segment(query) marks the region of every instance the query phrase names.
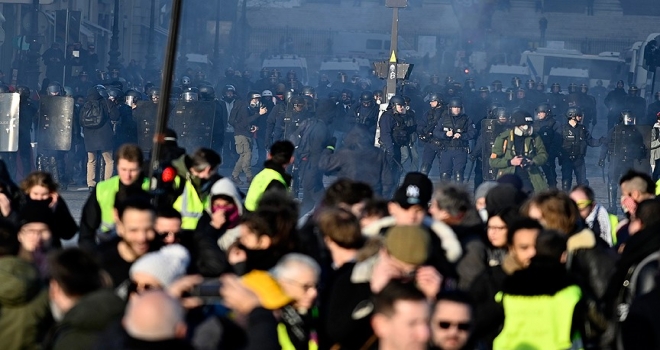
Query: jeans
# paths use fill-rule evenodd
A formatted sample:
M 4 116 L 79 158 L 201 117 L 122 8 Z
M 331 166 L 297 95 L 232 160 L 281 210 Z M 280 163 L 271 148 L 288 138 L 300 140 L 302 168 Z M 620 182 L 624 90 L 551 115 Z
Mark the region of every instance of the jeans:
M 236 148 L 236 152 L 239 156 L 237 161 L 232 172 L 232 177 L 238 178 L 241 172 L 244 172 L 247 178 L 251 179 L 252 177 L 251 165 L 252 151 L 252 140 L 246 136 L 240 135 L 234 136 Z
M 88 161 L 87 162 L 87 183 L 88 187 L 95 187 L 97 182 L 95 180 L 97 159 L 96 152 L 87 152 Z M 114 162 L 111 151 L 103 151 L 102 155 L 104 159 L 105 168 L 103 180 L 107 180 L 111 178 L 113 173 L 114 167 Z

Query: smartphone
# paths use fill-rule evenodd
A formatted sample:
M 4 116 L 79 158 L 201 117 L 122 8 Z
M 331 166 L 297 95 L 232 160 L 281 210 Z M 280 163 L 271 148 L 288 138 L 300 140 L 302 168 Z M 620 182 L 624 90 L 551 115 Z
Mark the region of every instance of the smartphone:
M 211 304 L 218 303 L 222 301 L 220 294 L 221 283 L 219 279 L 209 279 L 196 286 L 191 290 L 190 295 L 196 297 L 200 298 L 205 304 Z

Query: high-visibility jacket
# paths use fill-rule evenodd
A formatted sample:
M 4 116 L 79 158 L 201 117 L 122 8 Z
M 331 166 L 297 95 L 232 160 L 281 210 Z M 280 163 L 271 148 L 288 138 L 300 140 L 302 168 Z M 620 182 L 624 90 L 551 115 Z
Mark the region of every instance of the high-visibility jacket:
M 209 196 L 202 196 L 201 199 L 194 186 L 190 180 L 186 178 L 182 194 L 177 198 L 172 207 L 178 211 L 182 217 L 182 221 L 181 228 L 185 230 L 192 230 L 196 229 L 197 224 L 203 213 Z
M 114 176 L 109 179 L 99 182 L 96 187 L 96 198 L 101 210 L 101 223 L 100 230 L 103 232 L 107 232 L 115 228 L 114 208 L 116 195 L 119 190 L 119 185 L 120 181 L 118 176 Z M 143 179 L 142 189 L 145 191 L 149 190 L 150 182 L 148 178 Z
M 270 183 L 274 180 L 281 182 L 285 187 L 287 186 L 286 182 L 284 178 L 280 173 L 273 169 L 267 168 L 258 173 L 253 179 L 248 190 L 245 201 L 245 208 L 250 211 L 253 211 L 257 209 L 258 202 Z

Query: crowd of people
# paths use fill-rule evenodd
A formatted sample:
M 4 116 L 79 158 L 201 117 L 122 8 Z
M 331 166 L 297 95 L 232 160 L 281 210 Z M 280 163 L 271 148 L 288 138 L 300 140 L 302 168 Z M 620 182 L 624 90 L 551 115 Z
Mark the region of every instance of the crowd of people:
M 648 174 L 631 170 L 620 177 L 621 204 L 626 214 L 621 222 L 596 202 L 593 189 L 582 184 L 566 192 L 553 189 L 527 193 L 518 174 L 507 174 L 478 186 L 473 197 L 461 183 L 443 182 L 434 185 L 425 173 L 409 172 L 389 197 L 381 197 L 370 184 L 340 177 L 327 188 L 311 214 L 300 219 L 299 203 L 290 194 L 292 176 L 288 172 L 295 156 L 295 145 L 289 141 L 274 141 L 268 152 L 267 160 L 243 194 L 232 180 L 217 174 L 223 160 L 214 150 L 204 148 L 180 156 L 173 163 L 173 178 L 165 191 L 152 191 L 142 171 L 143 151 L 134 144 L 123 144 L 115 154 L 116 175 L 97 184 L 87 200 L 79 223 L 73 218 L 51 175 L 45 172 L 32 172 L 17 186 L 3 170 L 0 230 L 0 340 L 3 349 L 520 349 L 652 349 L 658 347 L 656 285 L 660 247 L 658 236 L 660 203 L 655 197 L 655 184 Z M 73 238 L 77 232 L 77 247 L 62 248 L 62 241 Z

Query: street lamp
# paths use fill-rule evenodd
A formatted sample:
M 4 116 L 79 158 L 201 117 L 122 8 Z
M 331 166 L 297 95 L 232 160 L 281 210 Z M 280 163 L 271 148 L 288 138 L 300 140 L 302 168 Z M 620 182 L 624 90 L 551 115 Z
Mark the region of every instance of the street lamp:
M 112 34 L 110 49 L 109 53 L 108 70 L 120 69 L 119 56 L 121 55 L 119 51 L 119 37 L 118 39 L 119 31 L 119 0 L 115 0 L 114 9 L 114 14 Z
M 151 0 L 150 15 L 149 30 L 147 48 L 147 52 L 145 58 L 145 70 L 147 74 L 147 79 L 153 79 L 155 68 L 156 63 L 155 62 L 156 57 L 154 47 L 155 17 L 155 0 Z

